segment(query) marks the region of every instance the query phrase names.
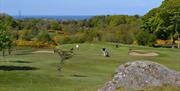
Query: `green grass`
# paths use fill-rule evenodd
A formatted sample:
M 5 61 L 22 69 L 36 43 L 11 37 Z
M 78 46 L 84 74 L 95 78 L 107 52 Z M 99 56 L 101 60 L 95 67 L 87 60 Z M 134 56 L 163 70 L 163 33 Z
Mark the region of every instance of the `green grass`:
M 177 71 L 180 71 L 180 50 L 178 49 L 153 48 L 145 47 L 131 46 L 123 45 L 118 48 L 113 47 L 112 43 L 105 43 L 100 44 L 81 44 L 79 50 L 75 50 L 75 54 L 73 58 L 66 60 L 63 66 L 62 72 L 59 72 L 57 69 L 60 62 L 58 55 L 44 53 L 34 54 L 30 53 L 33 51 L 40 50 L 53 50 L 51 49 L 39 49 L 23 48 L 12 55 L 0 60 L 0 66 L 23 66 L 39 68 L 36 70 L 31 70 L 27 71 L 23 70 L 11 71 L 4 71 L 0 70 L 0 91 L 97 91 L 97 89 L 104 85 L 104 83 L 111 79 L 112 75 L 117 67 L 121 64 L 132 61 L 141 60 L 148 60 L 152 61 L 157 62 L 170 68 Z M 155 52 L 159 53 L 160 55 L 156 57 L 133 57 L 128 55 L 128 50 L 130 46 L 132 49 L 141 50 Z M 107 58 L 103 57 L 101 53 L 101 47 L 105 47 L 109 49 L 111 57 Z M 75 44 L 70 44 L 66 45 L 63 45 L 59 48 L 69 49 L 75 46 Z M 17 61 L 22 61 L 25 63 L 20 63 Z M 14 55 L 18 53 L 20 55 Z M 167 90 L 170 91 L 175 91 L 173 90 Z

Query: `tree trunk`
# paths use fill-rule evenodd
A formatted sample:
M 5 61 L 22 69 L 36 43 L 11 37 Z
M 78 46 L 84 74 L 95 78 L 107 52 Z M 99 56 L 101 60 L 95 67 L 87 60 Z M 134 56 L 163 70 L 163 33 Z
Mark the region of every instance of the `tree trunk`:
M 178 48 L 180 48 L 180 35 L 178 38 Z
M 2 49 L 2 56 L 5 57 L 5 51 L 6 50 Z
M 11 55 L 12 51 L 10 47 L 8 50 L 8 54 Z
M 175 39 L 176 38 L 172 37 L 172 48 L 175 48 L 176 43 L 175 45 Z

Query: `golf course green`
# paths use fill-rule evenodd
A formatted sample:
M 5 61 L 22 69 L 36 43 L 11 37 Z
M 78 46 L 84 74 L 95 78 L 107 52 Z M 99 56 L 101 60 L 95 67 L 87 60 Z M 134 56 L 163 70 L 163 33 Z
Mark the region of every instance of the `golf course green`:
M 37 49 L 39 48 L 18 47 L 16 51 L 13 51 L 13 55 L 7 55 L 4 59 L 1 55 L 0 62 L 0 91 L 97 91 L 97 89 L 104 85 L 107 81 L 111 79 L 115 70 L 119 65 L 129 62 L 139 60 L 147 60 L 159 63 L 166 66 L 171 69 L 178 71 L 180 71 L 180 49 L 154 48 L 148 47 L 144 47 L 125 45 L 120 45 L 118 49 L 111 43 L 103 43 L 93 44 L 88 43 L 84 44 L 80 44 L 80 48 L 78 50 L 73 47 L 77 44 L 68 44 L 59 46 L 58 48 L 67 50 L 71 48 L 74 48 L 74 56 L 71 58 L 64 61 L 64 64 L 61 64 L 62 69 L 59 72 L 58 68 L 60 65 L 60 59 L 58 55 L 51 53 L 54 49 L 45 48 Z M 142 50 L 146 52 L 154 52 L 160 54 L 157 56 L 146 57 L 144 56 L 132 56 L 128 55 L 129 47 L 133 50 Z M 110 57 L 103 57 L 101 49 L 103 48 L 107 48 L 110 54 Z M 167 89 L 163 91 L 175 91 L 171 89 L 167 90 Z M 156 89 L 152 91 L 157 91 Z M 117 90 L 120 91 L 122 90 Z

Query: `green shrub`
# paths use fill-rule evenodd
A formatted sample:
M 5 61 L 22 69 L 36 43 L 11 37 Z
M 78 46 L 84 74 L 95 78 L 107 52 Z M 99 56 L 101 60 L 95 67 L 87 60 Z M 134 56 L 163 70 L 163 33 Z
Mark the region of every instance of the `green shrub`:
M 69 44 L 73 43 L 71 38 L 69 37 L 71 36 L 65 36 L 61 37 L 61 39 L 59 40 L 59 44 Z
M 48 32 L 49 31 L 41 31 L 38 35 L 37 37 L 37 41 L 47 42 L 51 42 L 52 40 Z
M 152 46 L 154 44 L 156 37 L 153 35 L 147 32 L 143 31 L 139 33 L 136 37 L 137 43 L 140 45 L 146 46 L 144 45 Z

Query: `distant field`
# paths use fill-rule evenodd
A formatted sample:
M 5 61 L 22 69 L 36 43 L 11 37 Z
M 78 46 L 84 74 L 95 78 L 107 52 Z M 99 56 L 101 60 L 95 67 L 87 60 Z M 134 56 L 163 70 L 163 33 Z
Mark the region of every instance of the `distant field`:
M 62 73 L 57 70 L 60 62 L 58 56 L 50 53 L 31 53 L 37 51 L 53 51 L 52 49 L 18 48 L 19 49 L 10 56 L 5 56 L 7 57 L 3 59 L 1 56 L 0 63 L 0 91 L 96 91 L 100 87 L 106 82 L 111 79 L 115 69 L 120 65 L 130 61 L 143 60 L 148 60 L 152 61 L 157 62 L 168 67 L 177 71 L 180 71 L 180 49 L 153 48 L 147 47 L 130 46 L 126 45 L 122 45 L 118 48 L 116 48 L 110 43 L 103 43 L 101 44 L 81 44 L 79 50 L 75 50 L 75 56 L 70 59 L 66 60 L 63 66 Z M 160 55 L 156 57 L 141 57 L 129 56 L 128 53 L 129 48 L 136 50 L 141 50 L 149 52 L 156 52 Z M 101 51 L 101 47 L 107 47 L 110 52 L 111 57 L 107 58 L 103 57 Z M 58 47 L 64 49 L 69 49 L 76 46 L 74 44 L 69 44 Z M 166 91 L 175 91 L 169 87 L 169 90 L 163 90 Z M 152 91 L 148 90 L 146 91 Z M 157 90 L 152 90 L 153 91 Z

